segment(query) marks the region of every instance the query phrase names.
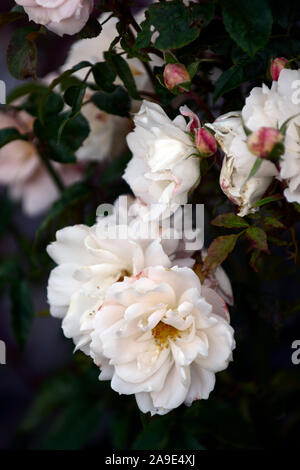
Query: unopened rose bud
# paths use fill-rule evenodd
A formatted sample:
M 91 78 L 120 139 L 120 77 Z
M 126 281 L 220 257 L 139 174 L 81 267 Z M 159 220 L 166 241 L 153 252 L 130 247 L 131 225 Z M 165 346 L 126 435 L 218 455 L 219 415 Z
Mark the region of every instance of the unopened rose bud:
M 275 145 L 282 142 L 284 137 L 277 129 L 268 127 L 261 127 L 256 131 L 251 134 L 247 139 L 247 145 L 249 149 L 253 154 L 262 158 L 267 158 L 275 147 Z
M 179 63 L 175 63 L 171 64 L 171 63 L 166 65 L 164 71 L 163 75 L 165 84 L 168 89 L 172 90 L 177 86 L 183 83 L 191 81 L 190 80 L 190 76 L 184 65 Z
M 206 129 L 202 127 L 203 128 L 199 128 L 196 132 L 196 145 L 199 152 L 202 157 L 209 157 L 216 153 L 217 149 L 217 144 L 215 139 L 213 135 Z
M 277 58 L 272 61 L 270 69 L 270 73 L 273 81 L 278 81 L 278 80 L 281 70 L 282 70 L 287 67 L 286 66 L 288 62 L 288 61 L 286 58 L 282 57 L 278 58 Z

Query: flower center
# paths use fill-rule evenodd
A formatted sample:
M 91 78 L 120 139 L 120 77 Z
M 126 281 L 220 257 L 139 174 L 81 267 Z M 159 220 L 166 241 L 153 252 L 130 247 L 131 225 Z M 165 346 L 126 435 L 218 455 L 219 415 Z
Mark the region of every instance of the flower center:
M 155 342 L 161 349 L 170 347 L 169 346 L 169 339 L 174 339 L 178 337 L 180 338 L 181 336 L 180 331 L 172 326 L 160 321 L 152 330 L 152 334 L 154 338 Z

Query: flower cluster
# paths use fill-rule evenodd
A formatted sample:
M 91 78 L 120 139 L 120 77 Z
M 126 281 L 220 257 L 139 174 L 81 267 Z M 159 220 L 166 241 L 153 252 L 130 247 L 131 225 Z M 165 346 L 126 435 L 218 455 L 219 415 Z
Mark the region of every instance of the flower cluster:
M 254 211 L 253 204 L 261 198 L 275 179 L 282 181 L 285 185 L 284 194 L 288 201 L 300 203 L 300 152 L 299 137 L 300 115 L 300 103 L 298 90 L 300 82 L 300 70 L 293 70 L 284 68 L 283 67 L 270 88 L 265 85 L 252 89 L 241 112 L 230 112 L 220 117 L 212 124 L 208 124 L 215 132 L 215 137 L 225 154 L 220 175 L 220 185 L 225 194 L 239 207 L 239 215 L 243 216 Z M 275 161 L 270 158 L 275 145 L 283 142 L 283 151 L 279 161 Z M 257 172 L 251 178 L 247 178 L 251 171 L 257 157 L 264 159 Z M 279 131 L 281 127 L 286 127 L 284 135 Z M 249 131 L 253 134 L 248 136 Z
M 110 380 L 113 390 L 123 394 L 134 394 L 141 412 L 164 414 L 184 403 L 190 405 L 194 400 L 208 397 L 215 385 L 215 373 L 226 368 L 231 359 L 234 341 L 226 302 L 233 303 L 230 282 L 221 267 L 202 283 L 192 268 L 195 261 L 183 246 L 183 239 L 173 239 L 164 236 L 166 220 L 172 219 L 172 228 L 176 230 L 175 220 L 179 206 L 187 201 L 188 194 L 200 179 L 200 168 L 195 136 L 198 129 L 198 120 L 188 108 L 183 108 L 181 114 L 171 121 L 159 105 L 145 101 L 134 118 L 135 128 L 128 136 L 128 144 L 133 154 L 124 175 L 136 198 L 130 200 L 131 214 L 127 222 L 131 229 L 124 238 L 123 226 L 117 220 L 123 208 L 118 200 L 115 205 L 114 213 L 106 218 L 100 213 L 95 226 L 80 225 L 66 228 L 57 232 L 57 239 L 48 248 L 48 253 L 58 265 L 51 273 L 48 286 L 48 297 L 52 315 L 61 318 L 65 336 L 73 339 L 76 347 L 91 356 L 101 371 L 99 380 Z M 150 234 L 140 229 L 150 221 L 155 230 Z M 188 124 L 182 114 L 190 116 L 192 120 Z M 194 135 L 190 130 L 195 123 Z

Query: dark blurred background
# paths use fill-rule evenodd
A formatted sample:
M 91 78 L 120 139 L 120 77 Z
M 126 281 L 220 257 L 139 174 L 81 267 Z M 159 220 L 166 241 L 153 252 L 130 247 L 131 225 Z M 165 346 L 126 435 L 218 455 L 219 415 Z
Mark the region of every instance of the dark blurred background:
M 153 419 L 150 425 L 152 430 L 147 438 L 148 417 L 140 417 L 136 409 L 133 397 L 120 397 L 109 390 L 109 384 L 98 383 L 96 368 L 88 365 L 82 354 L 72 355 L 73 345 L 63 337 L 59 321 L 42 313 L 48 309 L 46 298 L 46 278 L 38 284 L 31 284 L 36 312 L 41 312 L 35 319 L 26 348 L 21 353 L 13 337 L 10 320 L 10 304 L 7 292 L 0 290 L 0 339 L 5 341 L 7 348 L 7 365 L 0 365 L 0 449 L 71 448 L 129 448 L 136 433 L 142 433 L 136 448 L 201 448 L 201 442 L 208 449 L 224 449 L 288 448 L 297 444 L 300 415 L 299 402 L 299 379 L 300 365 L 291 364 L 292 342 L 300 338 L 299 323 L 299 267 L 290 260 L 277 265 L 277 257 L 286 256 L 279 250 L 271 259 L 266 256 L 263 275 L 258 275 L 249 268 L 245 249 L 242 245 L 224 266 L 232 280 L 236 306 L 232 310 L 232 322 L 236 331 L 237 347 L 229 370 L 217 375 L 217 386 L 209 401 L 195 404 L 189 409 L 182 408 L 171 416 Z M 69 38 L 62 39 L 50 33 L 39 40 L 39 77 L 43 76 L 61 65 L 73 40 Z M 8 92 L 21 83 L 9 76 L 6 65 L 5 52 L 12 32 L 20 23 L 0 29 L 0 79 L 5 81 Z M 13 222 L 16 231 L 33 240 L 43 217 L 27 219 L 15 204 Z M 19 251 L 18 237 L 11 234 L 3 237 L 0 242 L 0 258 Z M 0 12 L 9 10 L 15 2 L 1 1 Z M 207 241 L 215 234 L 207 223 L 206 231 Z M 50 429 L 50 438 L 41 441 L 41 436 Z M 205 199 L 206 184 L 199 189 Z M 170 436 L 164 435 L 164 426 L 168 427 Z

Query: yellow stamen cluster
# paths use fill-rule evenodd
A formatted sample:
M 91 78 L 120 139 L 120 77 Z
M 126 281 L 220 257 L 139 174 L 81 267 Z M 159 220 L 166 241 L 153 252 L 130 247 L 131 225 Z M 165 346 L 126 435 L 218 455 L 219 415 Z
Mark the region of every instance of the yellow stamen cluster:
M 178 337 L 180 338 L 181 336 L 180 331 L 172 326 L 160 321 L 152 330 L 152 334 L 156 343 L 161 349 L 168 348 L 169 346 L 169 339 L 174 339 Z

